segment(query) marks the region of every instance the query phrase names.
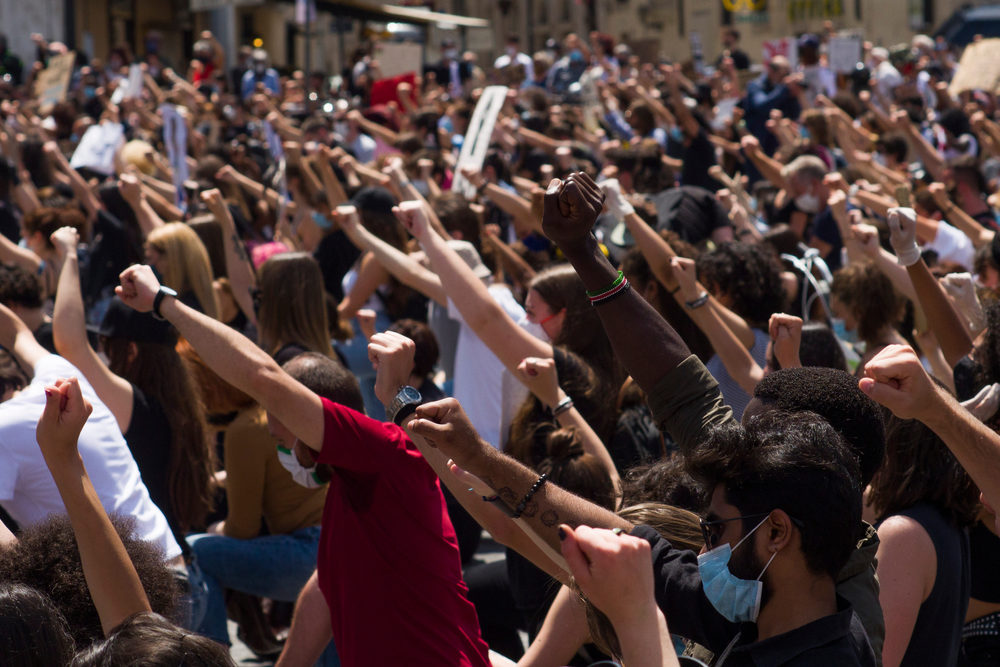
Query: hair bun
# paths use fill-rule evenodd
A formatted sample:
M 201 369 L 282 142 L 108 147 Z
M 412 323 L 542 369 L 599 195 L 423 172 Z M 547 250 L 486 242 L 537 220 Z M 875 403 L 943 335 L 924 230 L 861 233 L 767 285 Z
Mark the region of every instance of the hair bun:
M 567 459 L 571 460 L 581 456 L 585 453 L 583 447 L 582 442 L 575 428 L 570 427 L 553 430 L 547 437 L 546 442 L 547 456 L 556 460 Z

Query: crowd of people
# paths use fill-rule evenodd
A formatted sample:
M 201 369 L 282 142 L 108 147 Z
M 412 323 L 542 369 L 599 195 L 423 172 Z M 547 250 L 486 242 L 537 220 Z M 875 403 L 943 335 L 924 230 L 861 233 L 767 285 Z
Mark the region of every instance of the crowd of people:
M 105 62 L 78 52 L 63 99 L 39 100 L 32 85 L 67 47 L 36 34 L 36 61 L 25 64 L 0 44 L 0 663 L 6 665 L 230 665 L 233 622 L 243 643 L 281 667 L 402 665 L 559 667 L 565 665 L 995 665 L 1000 658 L 1000 581 L 991 573 L 1000 553 L 1000 199 L 1000 106 L 993 90 L 952 90 L 961 50 L 921 35 L 894 52 L 867 43 L 853 73 L 834 72 L 826 56 L 832 29 L 798 39 L 798 58 L 755 63 L 729 28 L 715 62 L 643 62 L 609 34 L 569 35 L 527 55 L 514 34 L 491 67 L 445 40 L 440 61 L 403 75 L 385 78 L 372 48 L 360 48 L 340 75 L 274 69 L 263 50 L 244 48 L 232 64 L 210 32 L 201 34 L 187 68 L 171 69 L 152 34 L 141 57 L 117 46 Z M 489 85 L 507 86 L 492 134 L 478 138 L 473 112 Z M 482 165 L 459 162 L 463 144 L 488 142 Z M 485 530 L 504 550 L 500 560 L 477 558 Z

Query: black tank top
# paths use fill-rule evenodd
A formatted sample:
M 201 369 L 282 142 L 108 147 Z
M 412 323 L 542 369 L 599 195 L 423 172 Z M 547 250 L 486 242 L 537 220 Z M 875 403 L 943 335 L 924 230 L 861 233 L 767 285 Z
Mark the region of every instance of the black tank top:
M 1000 538 L 981 522 L 977 522 L 969 531 L 969 535 L 971 566 L 971 598 L 989 603 L 1000 603 L 1000 552 Z
M 929 665 L 956 665 L 961 641 L 961 632 L 970 597 L 970 555 L 968 534 L 966 530 L 955 525 L 936 507 L 928 503 L 919 503 L 897 514 L 916 520 L 929 535 L 935 549 L 937 565 L 934 585 L 928 597 L 921 605 L 901 667 L 913 667 Z

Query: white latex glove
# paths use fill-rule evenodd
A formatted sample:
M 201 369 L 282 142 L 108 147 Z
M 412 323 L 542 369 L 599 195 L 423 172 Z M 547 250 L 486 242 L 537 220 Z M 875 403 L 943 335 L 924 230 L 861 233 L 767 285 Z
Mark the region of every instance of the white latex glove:
M 599 184 L 606 197 L 605 203 L 609 212 L 618 219 L 623 220 L 626 216 L 635 212 L 634 208 L 625 198 L 621 191 L 620 182 L 616 179 L 608 179 Z
M 890 241 L 900 265 L 908 267 L 918 262 L 921 257 L 920 250 L 916 242 L 916 213 L 914 209 L 906 207 L 894 207 L 889 209 L 888 216 L 888 224 L 890 231 Z
M 986 326 L 985 316 L 977 295 L 973 277 L 969 272 L 948 274 L 941 279 L 941 283 L 950 297 L 966 320 L 970 333 L 974 336 L 981 332 Z

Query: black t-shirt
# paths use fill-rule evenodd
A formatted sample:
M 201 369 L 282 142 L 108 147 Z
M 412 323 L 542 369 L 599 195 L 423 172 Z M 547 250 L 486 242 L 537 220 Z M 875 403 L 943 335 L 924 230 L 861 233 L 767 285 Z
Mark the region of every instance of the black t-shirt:
M 997 566 L 1000 562 L 1000 538 L 995 534 L 982 522 L 978 522 L 969 531 L 969 537 L 971 572 L 971 598 L 993 604 L 1000 603 L 1000 570 Z
M 615 432 L 608 449 L 617 470 L 622 473 L 635 466 L 654 462 L 664 456 L 665 450 L 664 441 L 647 405 L 643 403 L 623 408 L 618 416 Z
M 90 307 L 103 296 L 112 296 L 114 287 L 119 283 L 119 274 L 131 265 L 142 261 L 141 241 L 114 215 L 104 210 L 99 210 L 94 223 L 94 236 L 85 258 L 85 262 L 81 264 L 81 288 L 85 304 Z
M 829 206 L 815 216 L 812 226 L 812 236 L 832 246 L 831 250 L 822 258 L 832 273 L 841 267 L 841 252 L 843 245 L 839 229 Z
M 682 155 L 683 164 L 680 179 L 683 184 L 689 186 L 696 186 L 714 192 L 721 188 L 721 184 L 708 173 L 709 168 L 717 164 L 715 154 L 715 148 L 709 139 L 704 129 L 699 129 L 698 134 L 683 148 Z
M 172 428 L 160 403 L 147 397 L 143 391 L 133 384 L 133 403 L 131 419 L 124 436 L 152 501 L 163 513 L 175 538 L 183 551 L 187 554 L 187 546 L 171 503 L 170 476 L 170 467 L 172 447 Z
M 343 231 L 337 229 L 323 237 L 313 255 L 320 266 L 326 291 L 339 303 L 343 299 L 344 295 L 341 283 L 344 276 L 360 255 L 360 251 L 353 245 Z
M 656 206 L 657 214 L 657 231 L 669 229 L 675 232 L 685 241 L 694 245 L 698 245 L 709 239 L 714 230 L 731 225 L 728 215 L 711 191 L 701 187 L 690 185 L 683 185 L 660 192 L 650 197 Z

